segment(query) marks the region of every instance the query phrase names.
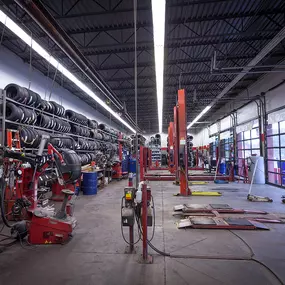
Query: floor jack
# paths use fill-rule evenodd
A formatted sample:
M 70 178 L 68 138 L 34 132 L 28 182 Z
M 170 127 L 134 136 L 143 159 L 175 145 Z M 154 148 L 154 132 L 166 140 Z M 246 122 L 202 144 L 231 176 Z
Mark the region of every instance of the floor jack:
M 28 239 L 31 244 L 62 244 L 67 242 L 72 236 L 72 232 L 76 224 L 76 220 L 72 215 L 71 210 L 68 214 L 65 209 L 70 209 L 67 205 L 69 198 L 75 193 L 69 189 L 63 189 L 62 192 L 64 199 L 60 210 L 56 213 L 48 209 L 38 205 L 38 179 L 44 172 L 48 168 L 55 166 L 59 181 L 60 179 L 65 185 L 66 181 L 63 181 L 63 172 L 67 171 L 71 174 L 72 180 L 79 178 L 81 173 L 81 165 L 79 160 L 77 161 L 77 156 L 74 156 L 74 152 L 69 150 L 62 155 L 49 143 L 47 144 L 48 152 L 47 159 L 43 160 L 43 150 L 49 137 L 43 135 L 37 155 L 32 155 L 24 153 L 7 150 L 3 153 L 5 158 L 11 159 L 28 163 L 33 170 L 33 174 L 30 178 L 29 188 L 22 192 L 21 196 L 29 201 L 29 206 L 26 207 L 27 219 L 13 225 L 12 230 L 17 231 L 22 240 L 22 238 L 28 235 Z M 72 157 L 74 164 L 68 164 L 64 161 L 69 161 Z M 32 192 L 31 196 L 27 197 L 24 196 L 26 192 Z M 5 214 L 2 210 L 2 218 L 7 222 Z
M 174 135 L 173 134 L 174 142 L 174 158 L 175 162 L 176 174 L 175 184 L 180 186 L 180 191 L 178 194 L 174 194 L 174 196 L 221 196 L 222 194 L 221 192 L 211 191 L 191 191 L 188 181 L 188 152 L 186 140 L 187 138 L 187 130 L 186 101 L 185 90 L 181 88 L 178 92 L 178 97 L 177 106 L 174 107 L 174 129 L 173 127 Z

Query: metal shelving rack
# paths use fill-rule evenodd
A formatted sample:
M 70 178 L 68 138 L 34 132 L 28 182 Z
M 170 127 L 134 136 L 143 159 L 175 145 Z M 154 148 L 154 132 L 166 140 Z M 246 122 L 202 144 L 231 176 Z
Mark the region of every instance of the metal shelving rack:
M 5 118 L 6 110 L 6 103 L 7 101 L 15 104 L 16 105 L 31 109 L 37 113 L 44 114 L 52 118 L 58 118 L 62 120 L 66 121 L 71 124 L 77 125 L 81 127 L 86 129 L 93 130 L 93 129 L 87 126 L 71 121 L 66 118 L 55 115 L 44 111 L 37 108 L 20 103 L 7 97 L 5 90 L 1 90 L 1 97 L 0 101 L 2 101 L 1 116 L 1 123 L 2 127 L 1 136 L 1 143 L 4 147 L 5 141 L 5 137 L 6 123 L 9 123 L 15 125 L 26 127 L 32 127 L 30 128 L 41 130 L 53 135 L 62 135 L 65 137 L 71 137 L 76 140 L 77 138 L 81 138 L 90 141 L 95 141 L 99 142 L 106 143 L 106 141 L 95 138 L 86 137 L 70 133 L 68 135 L 64 132 L 54 130 L 54 129 L 45 128 L 38 126 L 34 124 L 26 124 L 18 122 L 10 121 Z M 118 136 L 104 131 L 99 129 L 95 130 L 101 134 L 105 134 L 116 138 L 116 142 L 111 142 L 114 144 L 118 144 Z M 79 152 L 95 152 L 95 150 L 74 149 Z M 29 148 L 25 148 L 26 151 L 32 151 L 35 149 Z
M 75 141 L 79 138 L 90 141 L 95 141 L 103 143 L 106 143 L 107 141 L 99 139 L 82 136 L 70 133 L 68 135 L 64 132 L 38 126 L 35 124 L 26 124 L 18 122 L 11 121 L 6 119 L 6 103 L 9 102 L 13 103 L 18 106 L 22 106 L 26 108 L 31 109 L 37 113 L 35 114 L 44 114 L 52 118 L 58 118 L 67 122 L 90 130 L 95 130 L 87 126 L 71 121 L 66 118 L 58 116 L 54 114 L 49 113 L 37 108 L 20 103 L 6 96 L 6 91 L 0 88 L 0 103 L 2 106 L 0 109 L 0 120 L 1 125 L 0 136 L 1 148 L 5 148 L 5 140 L 7 125 L 7 123 L 14 126 L 23 127 L 28 127 L 44 131 L 51 135 L 61 135 L 64 137 L 72 137 Z M 118 136 L 114 134 L 109 133 L 99 129 L 96 129 L 97 132 L 111 136 L 115 138 L 115 142 L 111 142 L 118 145 Z M 95 153 L 97 150 L 73 149 L 78 153 Z M 28 148 L 26 147 L 22 149 L 26 152 L 30 152 L 35 153 L 37 150 L 37 148 Z M 109 170 L 107 168 L 102 170 L 104 174 L 103 179 L 103 183 L 100 185 L 104 185 L 105 172 Z M 3 159 L 2 152 L 1 153 L 1 160 Z
M 152 162 L 154 162 L 159 161 L 157 162 L 161 163 L 161 158 L 162 154 L 161 151 L 161 147 L 155 146 L 150 146 L 149 148 L 151 149 L 152 153 Z

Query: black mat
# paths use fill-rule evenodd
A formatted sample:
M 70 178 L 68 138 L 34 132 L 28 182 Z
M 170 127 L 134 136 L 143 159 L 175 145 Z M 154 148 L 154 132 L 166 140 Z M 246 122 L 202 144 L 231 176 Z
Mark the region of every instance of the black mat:
M 225 221 L 230 225 L 245 226 L 253 226 L 253 225 L 249 220 L 242 218 L 224 218 Z
M 192 218 L 190 219 L 192 224 L 197 225 L 216 225 L 216 223 L 212 218 L 204 217 L 194 217 L 196 218 Z
M 232 207 L 231 207 L 227 204 L 208 204 L 214 209 L 232 209 Z

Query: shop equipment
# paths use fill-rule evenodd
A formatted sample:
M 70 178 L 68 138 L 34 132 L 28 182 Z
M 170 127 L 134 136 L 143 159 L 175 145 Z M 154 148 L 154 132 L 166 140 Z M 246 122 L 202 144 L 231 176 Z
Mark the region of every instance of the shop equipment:
M 259 159 L 258 157 L 254 164 L 254 168 L 252 178 L 250 182 L 249 192 L 247 196 L 247 200 L 253 202 L 273 202 L 273 200 L 272 199 L 268 197 L 264 197 L 251 194 L 252 190 L 253 183 L 255 178 L 256 172 L 258 165 Z M 252 161 L 251 166 L 253 163 Z
M 7 227 L 11 227 L 7 217 L 10 210 L 22 214 L 17 216 L 26 221 L 29 242 L 33 244 L 64 243 L 68 241 L 76 224 L 76 219 L 67 213 L 66 214 L 67 200 L 75 193 L 68 188 L 68 184 L 72 184 L 81 176 L 81 164 L 77 155 L 73 150 L 64 150 L 60 153 L 48 142 L 49 136 L 43 135 L 40 144 L 39 149 L 36 155 L 7 149 L 4 149 L 4 169 L 2 185 L 1 206 L 1 210 L 2 218 Z M 57 183 L 63 187 L 62 192 L 64 196 L 64 200 L 60 211 L 56 213 L 45 208 L 39 201 L 39 191 L 38 187 L 39 177 L 50 168 L 54 169 L 57 177 Z M 10 193 L 8 200 L 4 201 L 5 193 Z M 47 145 L 47 155 L 43 155 L 43 150 Z M 11 202 L 15 199 L 14 203 L 10 208 Z M 13 228 L 17 227 L 17 221 L 13 226 Z M 68 176 L 67 180 L 64 178 Z
M 122 235 L 124 240 L 128 245 L 127 252 L 132 253 L 134 250 L 134 245 L 141 240 L 142 242 L 142 254 L 139 260 L 140 263 L 152 263 L 152 257 L 148 253 L 148 244 L 152 239 L 154 235 L 155 220 L 154 209 L 154 204 L 150 186 L 145 181 L 141 181 L 137 190 L 133 187 L 124 187 L 124 196 L 122 197 L 121 210 L 121 223 Z M 134 229 L 135 223 L 137 223 L 138 235 L 138 240 L 134 242 Z M 123 231 L 123 227 L 129 227 L 129 240 L 126 239 Z M 153 231 L 152 236 L 150 240 L 148 238 L 148 227 L 153 227 Z

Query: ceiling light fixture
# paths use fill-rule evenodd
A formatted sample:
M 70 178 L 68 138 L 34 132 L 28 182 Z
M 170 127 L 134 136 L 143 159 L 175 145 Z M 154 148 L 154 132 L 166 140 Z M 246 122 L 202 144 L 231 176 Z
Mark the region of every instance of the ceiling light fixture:
M 21 39 L 36 52 L 45 59 L 60 72 L 64 75 L 71 81 L 92 98 L 111 114 L 119 121 L 122 123 L 134 133 L 135 133 L 135 129 L 133 128 L 125 121 L 112 109 L 90 89 L 76 77 L 70 72 L 61 64 L 42 47 L 34 40 L 17 24 L 13 21 L 4 13 L 0 9 L 0 21 L 10 30 L 17 36 Z
M 154 47 L 156 81 L 157 100 L 158 110 L 159 133 L 162 133 L 163 115 L 163 85 L 164 63 L 164 51 L 165 29 L 165 0 L 152 0 L 152 11 L 153 25 Z
M 187 129 L 191 128 L 195 123 L 197 123 L 198 120 L 211 109 L 211 107 L 213 106 L 209 105 L 204 109 L 203 110 L 187 127 Z

